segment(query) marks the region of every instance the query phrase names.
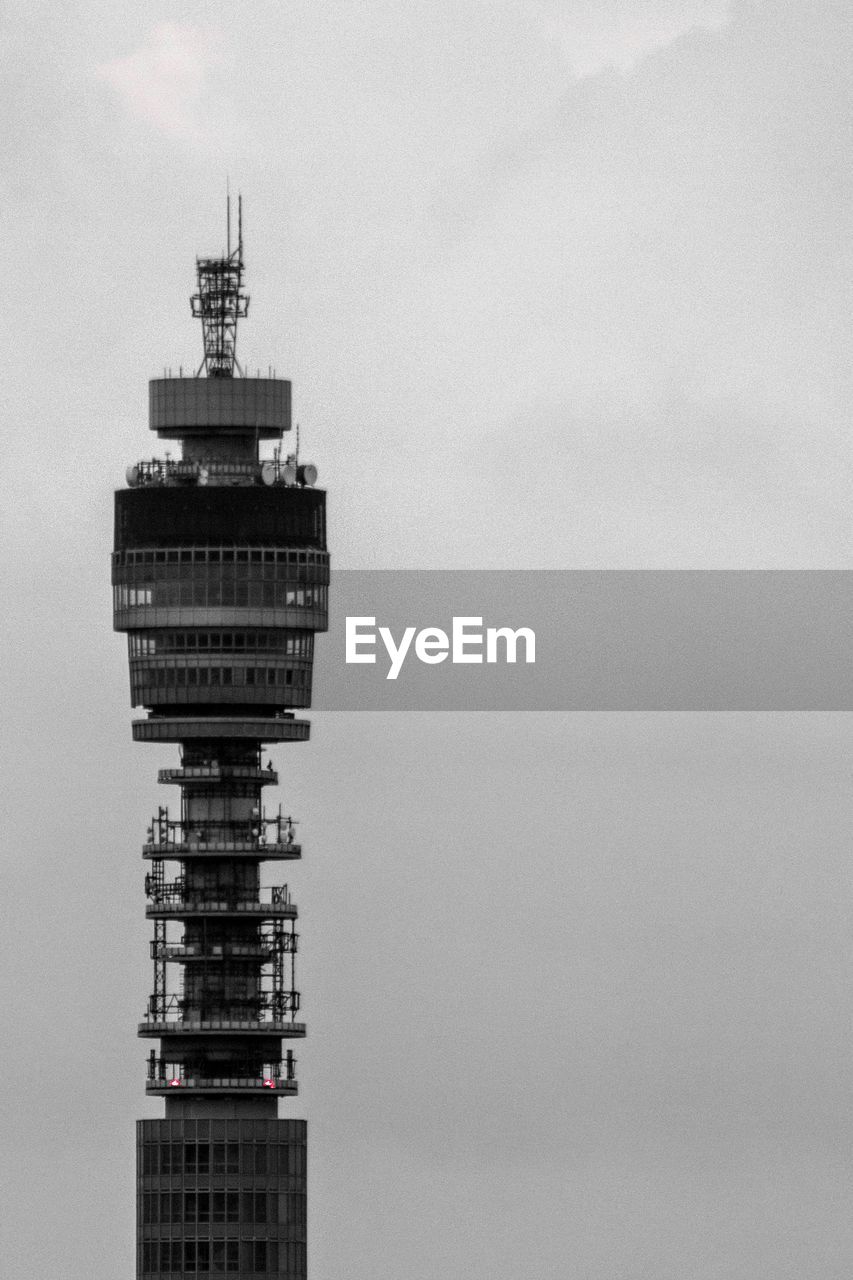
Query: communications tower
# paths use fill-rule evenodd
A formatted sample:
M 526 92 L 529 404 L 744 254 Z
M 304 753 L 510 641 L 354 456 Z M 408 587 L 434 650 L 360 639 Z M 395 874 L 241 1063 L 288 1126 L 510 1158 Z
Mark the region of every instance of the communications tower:
M 131 703 L 147 713 L 132 723 L 134 741 L 178 745 L 179 761 L 159 770 L 158 782 L 178 789 L 178 804 L 158 808 L 144 842 L 146 915 L 152 922 L 153 991 L 138 1034 L 150 1043 L 145 1093 L 165 1100 L 165 1118 L 137 1123 L 137 1280 L 229 1273 L 243 1280 L 302 1280 L 306 1275 L 306 1122 L 278 1116 L 279 1099 L 297 1094 L 293 1045 L 305 1034 L 295 976 L 297 909 L 288 886 L 268 873 L 302 856 L 291 816 L 264 808 L 263 791 L 279 782 L 265 747 L 308 740 L 309 724 L 294 713 L 310 705 L 314 634 L 327 628 L 328 559 L 325 529 L 325 493 L 315 487 L 316 469 L 291 454 L 282 458 L 282 436 L 291 430 L 291 386 L 287 380 L 246 376 L 236 357 L 238 320 L 246 314 L 241 208 L 235 249 L 231 247 L 229 200 L 227 247 L 223 257 L 198 259 L 192 313 L 202 321 L 204 355 L 196 376 L 166 376 L 149 382 L 149 426 L 162 441 L 180 442 L 180 457 L 148 460 L 127 468 L 128 487 L 116 492 L 112 574 L 115 629 L 128 633 Z M 259 444 L 277 441 L 273 460 L 261 462 Z

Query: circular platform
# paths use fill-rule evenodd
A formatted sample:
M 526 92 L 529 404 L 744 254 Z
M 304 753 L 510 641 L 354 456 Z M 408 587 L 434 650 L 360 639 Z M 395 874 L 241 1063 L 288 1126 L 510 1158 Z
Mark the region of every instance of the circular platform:
M 239 739 L 268 743 L 292 741 L 308 741 L 310 734 L 310 722 L 293 718 L 237 715 L 233 716 L 186 716 L 152 717 L 132 722 L 133 740 L 139 742 L 179 742 L 195 740 Z

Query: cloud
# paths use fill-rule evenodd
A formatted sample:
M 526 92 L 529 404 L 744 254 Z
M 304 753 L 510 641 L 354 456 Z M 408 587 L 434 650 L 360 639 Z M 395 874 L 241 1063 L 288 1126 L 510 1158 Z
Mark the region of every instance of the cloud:
M 550 0 L 544 7 L 543 27 L 556 42 L 574 74 L 581 77 L 593 75 L 610 68 L 624 72 L 631 69 L 652 52 L 667 46 L 693 28 L 718 29 L 728 24 L 729 0 L 639 0 L 627 5 L 618 0 L 607 0 L 602 4 L 594 6 L 559 3 Z
M 221 104 L 217 110 L 211 83 L 211 72 L 222 63 L 219 34 L 215 28 L 164 22 L 155 25 L 139 48 L 128 55 L 114 59 L 97 67 L 99 76 L 115 90 L 128 114 L 152 126 L 161 133 L 184 142 L 198 145 L 206 143 L 212 134 L 211 120 L 221 116 Z

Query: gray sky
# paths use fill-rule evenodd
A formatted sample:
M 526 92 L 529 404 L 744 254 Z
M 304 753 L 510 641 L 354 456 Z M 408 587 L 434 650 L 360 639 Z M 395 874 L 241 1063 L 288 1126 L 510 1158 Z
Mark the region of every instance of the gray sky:
M 240 339 L 245 360 L 293 378 L 304 446 L 329 488 L 334 562 L 350 567 L 849 567 L 850 8 L 830 0 L 571 2 L 253 4 L 52 5 L 8 3 L 2 74 L 6 509 L 7 852 L 3 862 L 5 940 L 4 1253 L 14 1280 L 109 1280 L 132 1273 L 134 1117 L 159 1113 L 143 1096 L 145 1046 L 133 1036 L 151 983 L 139 851 L 169 753 L 131 744 L 124 641 L 110 632 L 111 493 L 129 463 L 156 451 L 146 429 L 147 377 L 199 360 L 200 338 L 188 314 L 195 253 L 220 249 L 225 172 L 244 191 L 251 314 Z M 848 1280 L 853 1259 L 849 1198 L 851 926 L 849 716 L 317 716 L 311 746 L 277 751 L 284 803 L 301 818 L 306 857 L 289 878 L 303 913 L 301 977 L 310 1036 L 300 1056 L 300 1113 L 311 1119 L 311 1280 L 577 1278 L 605 1280 Z

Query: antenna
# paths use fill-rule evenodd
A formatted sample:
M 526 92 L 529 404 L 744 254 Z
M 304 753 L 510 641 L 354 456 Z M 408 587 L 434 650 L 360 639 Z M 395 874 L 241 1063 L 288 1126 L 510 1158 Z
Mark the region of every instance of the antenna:
M 230 186 L 227 182 L 226 206 L 227 254 L 219 258 L 198 258 L 196 262 L 198 292 L 191 297 L 192 315 L 202 321 L 204 355 L 196 376 L 204 371 L 208 377 L 233 377 L 235 373 L 244 377 L 243 371 L 236 358 L 237 321 L 248 314 L 249 297 L 242 292 L 244 266 L 242 250 L 242 196 L 238 193 L 238 243 L 235 250 L 231 250 L 231 213 Z

